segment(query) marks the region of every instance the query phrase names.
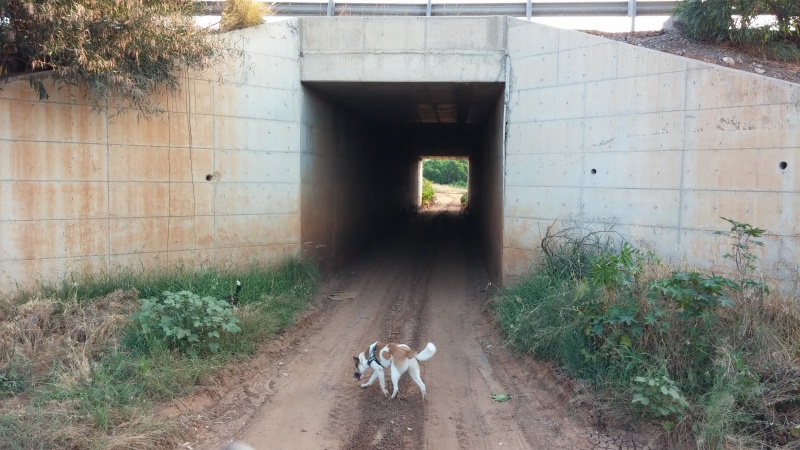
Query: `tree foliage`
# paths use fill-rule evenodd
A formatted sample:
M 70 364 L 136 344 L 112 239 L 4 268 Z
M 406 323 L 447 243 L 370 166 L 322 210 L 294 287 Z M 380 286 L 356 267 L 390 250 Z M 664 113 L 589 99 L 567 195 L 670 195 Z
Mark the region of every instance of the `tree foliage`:
M 86 0 L 78 2 L 73 0 L 0 0 L 0 80 L 50 70 L 58 82 L 86 87 L 91 101 L 97 106 L 109 104 L 136 109 L 145 114 L 159 112 L 161 108 L 148 96 L 162 87 L 175 91 L 180 86 L 181 72 L 187 68 L 200 69 L 206 68 L 214 56 L 224 53 L 222 41 L 209 39 L 210 30 L 197 27 L 194 22 L 192 0 Z M 41 78 L 30 76 L 31 85 L 43 100 L 49 96 Z
M 430 180 L 435 183 L 442 184 L 453 184 L 466 186 L 468 179 L 468 161 L 464 160 L 425 160 L 423 163 L 423 177 Z

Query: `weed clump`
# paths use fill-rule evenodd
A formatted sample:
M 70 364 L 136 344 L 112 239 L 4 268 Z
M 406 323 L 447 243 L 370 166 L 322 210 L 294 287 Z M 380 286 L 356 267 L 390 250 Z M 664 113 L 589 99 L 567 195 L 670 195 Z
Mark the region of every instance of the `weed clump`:
M 262 24 L 264 21 L 263 17 L 269 14 L 270 10 L 263 2 L 256 0 L 227 0 L 223 9 L 221 18 L 220 27 L 221 31 L 229 31 L 251 27 Z
M 569 225 L 556 232 L 550 227 L 542 243 L 545 257 L 543 265 L 518 284 L 502 291 L 492 306 L 510 346 L 556 363 L 568 374 L 592 384 L 604 409 L 635 422 L 639 416 L 662 425 L 665 444 L 670 447 L 725 448 L 732 445 L 766 448 L 785 444 L 800 437 L 800 374 L 796 344 L 800 338 L 800 318 L 791 302 L 771 293 L 757 274 L 755 248 L 762 246 L 764 230 L 723 217 L 732 228 L 720 234 L 729 242 L 731 251 L 723 256 L 733 264 L 726 275 L 672 269 L 662 264 L 656 254 L 640 251 L 609 228 L 596 230 Z

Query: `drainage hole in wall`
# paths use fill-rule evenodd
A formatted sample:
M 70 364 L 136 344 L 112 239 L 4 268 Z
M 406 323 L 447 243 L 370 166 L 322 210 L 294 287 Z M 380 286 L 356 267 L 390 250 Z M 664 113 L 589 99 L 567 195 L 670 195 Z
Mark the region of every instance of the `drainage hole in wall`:
M 591 174 L 595 174 L 597 173 L 596 169 L 591 169 Z
M 783 170 L 785 170 L 787 167 L 787 163 L 784 161 L 783 161 L 779 163 L 779 168 Z
M 217 172 L 212 172 L 214 173 L 207 174 L 205 178 L 207 182 L 208 181 L 211 182 L 215 182 L 217 181 L 219 177 L 219 173 Z

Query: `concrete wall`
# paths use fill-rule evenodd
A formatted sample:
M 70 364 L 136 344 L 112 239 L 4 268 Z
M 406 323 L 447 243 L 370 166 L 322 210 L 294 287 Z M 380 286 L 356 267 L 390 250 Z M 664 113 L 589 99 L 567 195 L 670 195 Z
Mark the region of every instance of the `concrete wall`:
M 407 17 L 402 18 L 346 17 L 329 18 L 304 18 L 302 22 L 303 71 L 302 81 L 339 81 L 424 82 L 485 81 L 503 82 L 505 78 L 505 21 L 504 17 L 462 18 L 457 17 L 437 18 Z
M 491 280 L 496 283 L 503 282 L 503 251 L 507 251 L 503 246 L 504 231 L 503 233 L 504 221 L 503 207 L 504 191 L 505 99 L 502 95 L 498 100 L 490 120 L 484 127 L 480 147 L 475 149 L 470 159 L 469 204 L 470 212 L 481 242 L 486 264 Z
M 221 66 L 217 72 L 188 76 L 178 94 L 162 94 L 158 99 L 168 112 L 148 120 L 138 118 L 135 112 L 92 111 L 75 88 L 50 88 L 51 100 L 39 102 L 25 79 L 4 85 L 0 97 L 0 293 L 29 285 L 38 280 L 55 280 L 72 272 L 114 270 L 119 267 L 146 268 L 181 263 L 190 265 L 211 264 L 222 266 L 253 261 L 268 262 L 300 250 L 300 150 L 302 93 L 299 78 L 299 44 L 296 19 L 236 33 L 246 56 Z
M 575 32 L 554 29 L 509 18 L 508 51 L 512 61 L 507 145 L 503 269 L 507 278 L 523 272 L 539 258 L 538 245 L 548 225 L 570 216 L 588 223 L 603 217 L 616 217 L 621 232 L 676 263 L 686 262 L 707 267 L 726 266 L 724 243 L 710 231 L 730 228 L 720 215 L 770 230 L 762 260 L 771 272 L 786 279 L 797 269 L 800 238 L 800 177 L 793 175 L 799 164 L 800 86 Z
M 307 88 L 303 100 L 303 126 L 304 138 L 302 160 L 302 238 L 304 252 L 319 261 L 323 270 L 336 268 L 364 249 L 397 218 L 415 195 L 415 185 L 410 182 L 408 174 L 415 166 L 414 159 L 397 151 L 392 142 L 385 139 L 385 134 L 364 123 Z

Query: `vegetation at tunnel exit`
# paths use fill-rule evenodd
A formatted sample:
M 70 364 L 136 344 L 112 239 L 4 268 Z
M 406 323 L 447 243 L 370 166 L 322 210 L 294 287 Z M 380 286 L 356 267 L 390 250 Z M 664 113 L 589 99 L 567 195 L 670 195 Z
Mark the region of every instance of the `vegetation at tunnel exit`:
M 442 160 L 430 159 L 423 161 L 423 177 L 437 184 L 443 184 L 466 188 L 467 186 L 469 169 L 467 160 Z
M 435 192 L 433 187 L 433 183 L 429 180 L 423 177 L 422 185 L 421 206 L 426 207 L 430 206 L 434 202 Z
M 28 0 L 0 0 L 0 81 L 6 81 L 28 74 L 30 84 L 42 99 L 47 99 L 52 88 L 45 79 L 34 74 L 48 70 L 58 86 L 76 85 L 85 88 L 89 98 L 96 106 L 112 105 L 135 109 L 144 114 L 158 113 L 162 109 L 151 96 L 160 89 L 177 90 L 186 76 L 186 69 L 202 70 L 222 56 L 236 54 L 222 38 L 210 39 L 212 30 L 195 26 L 195 8 L 193 0 L 90 0 L 78 2 L 71 0 L 32 1 Z
M 553 362 L 573 377 L 583 380 L 593 388 L 600 409 L 634 422 L 643 418 L 661 425 L 665 447 L 713 449 L 742 448 L 769 448 L 798 443 L 800 430 L 800 315 L 792 299 L 770 293 L 758 272 L 757 256 L 765 230 L 724 217 L 731 229 L 720 233 L 730 251 L 719 256 L 731 263 L 726 275 L 666 267 L 655 254 L 640 250 L 624 240 L 610 228 L 602 229 L 567 224 L 558 230 L 549 227 L 541 245 L 545 257 L 542 265 L 517 284 L 501 291 L 492 305 L 509 346 Z
M 231 360 L 248 357 L 262 343 L 293 324 L 298 314 L 309 306 L 319 278 L 315 268 L 302 260 L 292 259 L 277 267 L 255 265 L 235 271 L 171 269 L 149 273 L 118 272 L 111 274 L 88 274 L 11 298 L 0 299 L 0 449 L 57 448 L 86 449 L 109 448 L 173 448 L 180 445 L 181 423 L 156 414 L 156 405 L 190 393 L 197 386 L 207 384 Z M 243 281 L 236 311 L 224 299 L 233 292 L 236 279 Z

